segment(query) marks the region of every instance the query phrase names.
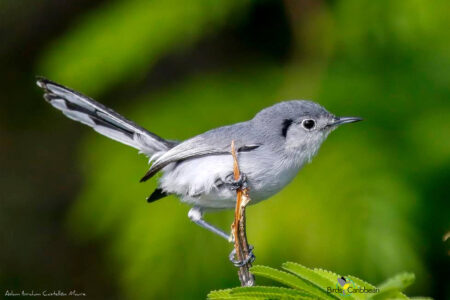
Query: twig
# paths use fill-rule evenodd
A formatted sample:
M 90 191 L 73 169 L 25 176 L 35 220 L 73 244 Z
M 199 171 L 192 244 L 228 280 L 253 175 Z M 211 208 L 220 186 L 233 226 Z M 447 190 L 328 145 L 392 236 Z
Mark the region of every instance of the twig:
M 236 189 L 236 195 L 237 193 L 235 212 L 235 218 L 231 227 L 234 238 L 235 244 L 234 243 L 236 256 L 239 261 L 242 261 L 247 258 L 250 252 L 246 234 L 246 206 L 251 200 L 248 194 L 248 188 L 244 188 L 242 189 Z M 250 273 L 251 262 L 249 262 L 239 268 L 238 275 L 242 286 L 253 286 L 255 281 L 253 274 Z M 233 164 L 234 180 L 238 180 L 240 176 L 240 172 L 236 153 L 234 141 L 231 141 L 231 152 L 234 162 Z

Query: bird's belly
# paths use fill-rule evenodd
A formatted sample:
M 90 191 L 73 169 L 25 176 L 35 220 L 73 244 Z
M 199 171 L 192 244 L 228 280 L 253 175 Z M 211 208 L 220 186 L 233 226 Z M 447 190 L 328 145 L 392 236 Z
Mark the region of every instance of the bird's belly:
M 289 184 L 299 171 L 299 167 L 292 166 L 288 165 L 284 165 L 279 161 L 275 161 L 270 166 L 266 166 L 266 168 L 257 170 L 252 173 L 253 176 L 249 179 L 250 192 L 250 196 L 254 204 L 266 199 L 274 195 L 284 188 L 288 184 Z
M 233 160 L 231 155 L 216 155 L 202 157 L 184 161 L 176 165 L 169 165 L 164 171 L 164 173 L 160 180 L 160 187 L 167 192 L 178 195 L 182 202 L 208 209 L 226 209 L 235 207 L 236 197 L 236 192 L 232 190 L 226 185 L 217 185 L 218 180 L 224 181 L 226 177 L 233 172 Z M 299 168 L 285 166 L 278 161 L 259 157 L 251 153 L 240 153 L 239 158 L 240 169 L 247 177 L 251 204 L 257 203 L 277 193 L 294 178 Z

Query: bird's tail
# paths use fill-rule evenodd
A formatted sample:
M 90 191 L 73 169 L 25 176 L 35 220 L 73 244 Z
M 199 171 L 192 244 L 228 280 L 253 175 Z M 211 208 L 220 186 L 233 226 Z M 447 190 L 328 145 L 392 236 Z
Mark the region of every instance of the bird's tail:
M 37 78 L 37 85 L 45 90 L 44 98 L 54 107 L 61 111 L 68 117 L 91 127 L 99 133 L 112 139 L 135 148 L 150 157 L 163 153 L 177 144 L 177 142 L 166 140 L 148 131 L 123 117 L 119 114 L 90 98 L 70 89 L 44 78 Z

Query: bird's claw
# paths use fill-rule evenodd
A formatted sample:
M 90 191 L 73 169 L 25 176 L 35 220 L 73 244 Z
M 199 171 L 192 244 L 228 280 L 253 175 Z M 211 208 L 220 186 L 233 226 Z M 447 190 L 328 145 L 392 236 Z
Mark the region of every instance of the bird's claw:
M 255 260 L 255 256 L 253 253 L 253 246 L 249 245 L 249 253 L 245 259 L 241 260 L 237 260 L 235 259 L 236 251 L 235 249 L 232 250 L 229 256 L 229 260 L 237 267 L 241 267 L 249 263 L 251 263 Z
M 227 177 L 227 183 L 229 186 L 231 190 L 233 190 L 244 189 L 248 187 L 247 181 L 247 177 L 246 175 L 241 173 L 240 177 L 236 180 L 234 179 L 233 174 L 229 174 L 231 175 Z

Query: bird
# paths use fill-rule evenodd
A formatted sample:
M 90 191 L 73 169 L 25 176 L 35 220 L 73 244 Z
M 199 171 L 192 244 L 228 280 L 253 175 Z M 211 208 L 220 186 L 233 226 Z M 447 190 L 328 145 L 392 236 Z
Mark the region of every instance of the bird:
M 165 139 L 145 129 L 98 102 L 82 94 L 43 77 L 38 77 L 36 82 L 38 86 L 44 90 L 44 99 L 69 118 L 89 126 L 102 135 L 137 149 L 141 153 L 149 157 L 150 168 L 140 181 L 145 181 L 162 172 L 157 187 L 146 201 L 153 202 L 170 195 L 175 195 L 183 202 L 191 206 L 188 216 L 194 223 L 232 242 L 232 235 L 203 220 L 204 213 L 217 210 L 235 208 L 237 188 L 247 187 L 251 199 L 250 204 L 255 204 L 271 197 L 289 184 L 304 165 L 311 161 L 328 135 L 335 129 L 343 124 L 361 121 L 360 117 L 337 117 L 315 102 L 304 100 L 293 100 L 279 102 L 258 112 L 252 119 L 238 123 L 213 129 L 183 141 Z M 233 175 L 233 158 L 230 151 L 230 145 L 233 140 L 238 155 L 241 177 L 235 181 Z

